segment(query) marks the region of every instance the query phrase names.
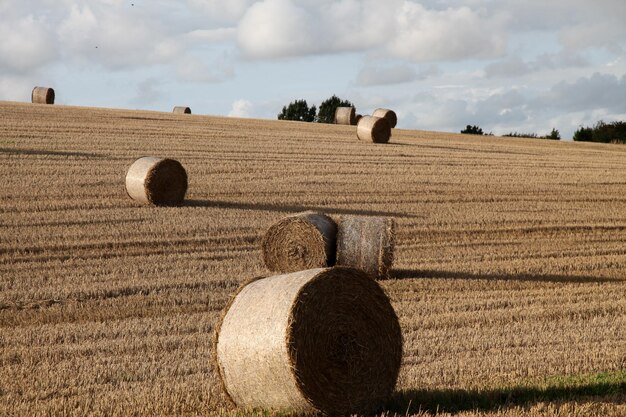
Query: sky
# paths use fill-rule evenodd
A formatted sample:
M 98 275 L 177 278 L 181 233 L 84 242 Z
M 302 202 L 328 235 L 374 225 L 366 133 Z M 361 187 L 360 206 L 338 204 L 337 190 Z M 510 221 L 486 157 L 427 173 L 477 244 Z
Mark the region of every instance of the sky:
M 580 125 L 592 125 L 599 121 L 626 120 L 626 3 L 622 0 L 361 0 L 127 0 L 0 0 L 0 100 L 28 101 L 34 85 L 54 87 L 57 104 L 166 111 L 178 105 L 190 106 L 194 114 L 202 114 L 275 119 L 283 105 L 300 98 L 315 106 L 334 94 L 355 104 L 358 113 L 367 114 L 379 107 L 392 108 L 399 116 L 398 128 L 458 132 L 470 123 L 498 135 L 513 132 L 546 134 L 556 127 L 567 140 Z

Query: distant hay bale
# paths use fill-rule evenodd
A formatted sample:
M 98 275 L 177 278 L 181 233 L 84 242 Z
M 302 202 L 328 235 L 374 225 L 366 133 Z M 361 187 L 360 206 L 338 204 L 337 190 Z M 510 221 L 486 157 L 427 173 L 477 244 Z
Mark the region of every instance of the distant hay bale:
M 354 107 L 337 107 L 335 114 L 335 124 L 348 125 L 356 125 L 355 119 L 355 115 L 356 116 Z
M 45 87 L 34 87 L 31 97 L 32 103 L 41 104 L 54 104 L 55 96 L 54 89 Z
M 386 118 L 389 122 L 391 128 L 395 128 L 397 124 L 397 117 L 396 113 L 392 110 L 383 108 L 379 108 L 374 111 L 373 116 Z
M 241 287 L 226 310 L 214 336 L 213 360 L 220 375 L 223 387 L 231 400 L 242 409 L 261 409 L 292 413 L 322 413 L 328 415 L 370 414 L 379 410 L 392 394 L 399 372 L 402 355 L 402 336 L 398 319 L 388 298 L 380 286 L 363 272 L 352 268 L 336 267 L 302 271 L 254 280 Z
M 388 279 L 394 257 L 395 241 L 395 222 L 393 218 L 377 217 L 342 216 L 338 224 L 337 247 L 337 265 L 346 266 L 360 269 L 377 279 Z
M 173 113 L 178 114 L 191 114 L 191 109 L 188 107 L 181 106 L 177 106 L 173 108 Z
M 358 123 L 361 119 L 363 116 L 360 114 L 356 114 L 355 119 L 355 125 L 358 125 Z
M 285 273 L 334 265 L 335 259 L 337 226 L 335 222 L 329 217 L 320 213 L 307 212 L 284 217 L 269 228 L 265 234 L 262 243 L 263 256 L 265 264 L 270 271 Z
M 376 143 L 387 143 L 391 135 L 391 128 L 387 119 L 374 116 L 363 116 L 360 120 L 357 126 L 357 136 L 360 140 L 369 141 Z
M 143 204 L 172 206 L 179 205 L 184 199 L 188 184 L 187 174 L 183 166 L 177 161 L 172 159 L 155 157 L 142 157 L 134 162 L 130 167 L 126 175 L 126 189 L 129 196 L 133 199 Z

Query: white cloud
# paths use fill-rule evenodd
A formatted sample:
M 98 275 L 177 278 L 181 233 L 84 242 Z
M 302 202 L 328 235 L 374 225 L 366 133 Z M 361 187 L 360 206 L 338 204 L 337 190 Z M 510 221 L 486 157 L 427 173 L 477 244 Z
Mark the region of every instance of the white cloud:
M 212 64 L 207 64 L 202 60 L 197 57 L 189 55 L 182 58 L 177 62 L 176 72 L 179 78 L 183 80 L 193 82 L 214 83 L 223 81 L 234 77 L 234 68 L 225 58 L 216 60 Z
M 367 66 L 361 69 L 356 80 L 356 84 L 360 86 L 367 86 L 388 85 L 406 83 L 418 80 L 424 80 L 431 77 L 436 76 L 441 74 L 441 70 L 437 66 L 433 65 L 428 66 L 418 71 L 413 66 L 406 64 L 399 64 L 390 66 Z
M 232 104 L 232 108 L 228 115 L 230 117 L 236 117 L 247 118 L 252 115 L 253 108 L 253 104 L 249 101 L 244 99 L 239 99 Z
M 45 65 L 56 58 L 57 54 L 57 46 L 50 34 L 48 23 L 42 18 L 37 18 L 30 14 L 12 21 L 10 20 L 0 20 L 0 67 L 13 72 L 22 73 Z

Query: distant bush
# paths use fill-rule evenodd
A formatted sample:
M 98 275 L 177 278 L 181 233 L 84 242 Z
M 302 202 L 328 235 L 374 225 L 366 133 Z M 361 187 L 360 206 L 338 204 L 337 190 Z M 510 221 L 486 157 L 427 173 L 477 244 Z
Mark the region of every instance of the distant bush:
M 349 100 L 345 100 L 341 99 L 335 95 L 334 95 L 322 102 L 319 107 L 319 111 L 317 117 L 317 122 L 322 123 L 335 124 L 335 114 L 337 107 L 356 107 Z
M 289 103 L 289 105 L 283 107 L 282 111 L 278 115 L 278 120 L 289 120 L 296 121 L 313 122 L 315 119 L 317 110 L 315 105 L 309 107 L 306 100 L 296 100 L 293 102 Z
M 523 133 L 513 132 L 502 135 L 505 137 L 526 138 L 539 139 L 560 140 L 561 138 L 560 133 L 557 129 L 553 128 L 550 134 L 544 136 L 540 136 L 535 133 Z
M 607 123 L 603 121 L 598 121 L 594 127 L 581 127 L 575 132 L 573 137 L 574 141 L 584 141 L 602 143 L 619 143 L 626 144 L 626 122 L 622 121 L 618 121 Z
M 483 129 L 478 126 L 474 125 L 467 125 L 465 129 L 461 130 L 461 132 L 459 133 L 465 134 L 484 135 Z

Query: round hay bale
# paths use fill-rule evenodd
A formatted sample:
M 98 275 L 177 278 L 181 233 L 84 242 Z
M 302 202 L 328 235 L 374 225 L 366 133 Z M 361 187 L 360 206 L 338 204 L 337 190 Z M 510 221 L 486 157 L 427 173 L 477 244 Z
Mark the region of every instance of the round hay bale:
M 334 265 L 335 259 L 337 225 L 331 218 L 321 213 L 306 212 L 285 217 L 274 224 L 265 233 L 262 243 L 263 256 L 266 267 L 271 271 L 285 273 Z
M 361 119 L 363 116 L 360 114 L 356 114 L 355 119 L 355 125 L 358 125 L 358 123 Z
M 191 114 L 191 109 L 188 107 L 181 106 L 177 106 L 173 108 L 173 113 L 178 114 Z
M 337 107 L 335 114 L 335 124 L 348 125 L 356 125 L 355 118 L 355 107 Z
M 32 90 L 31 99 L 32 103 L 41 104 L 54 104 L 55 96 L 54 89 L 45 87 L 36 87 Z
M 224 388 L 232 401 L 241 409 L 265 409 L 294 413 L 321 413 L 329 415 L 369 414 L 377 411 L 392 394 L 399 372 L 402 355 L 402 336 L 398 319 L 388 298 L 380 286 L 363 272 L 352 268 L 336 267 L 325 269 L 315 269 L 254 280 L 241 287 L 225 311 L 214 338 L 214 360 Z
M 397 124 L 397 117 L 396 113 L 392 110 L 383 108 L 378 108 L 380 109 L 376 109 L 373 113 L 373 116 L 386 118 L 389 122 L 391 128 L 395 128 Z
M 357 136 L 360 140 L 369 141 L 376 143 L 386 143 L 389 141 L 391 134 L 391 128 L 387 119 L 374 116 L 363 116 L 360 120 L 357 126 Z
M 388 279 L 394 257 L 395 241 L 395 222 L 393 218 L 377 217 L 343 216 L 338 223 L 337 248 L 337 265 L 346 266 L 360 269 L 377 279 Z
M 126 189 L 129 196 L 133 199 L 143 204 L 172 206 L 181 204 L 184 199 L 188 184 L 187 174 L 183 166 L 177 161 L 172 159 L 155 157 L 142 157 L 134 162 L 127 171 L 126 178 Z

